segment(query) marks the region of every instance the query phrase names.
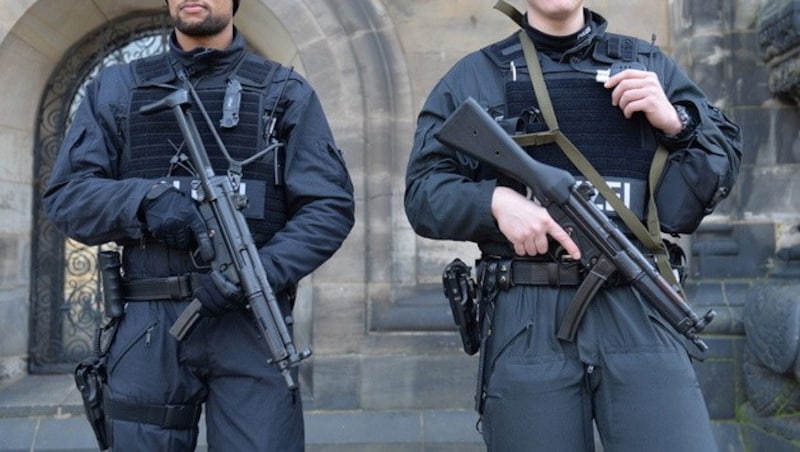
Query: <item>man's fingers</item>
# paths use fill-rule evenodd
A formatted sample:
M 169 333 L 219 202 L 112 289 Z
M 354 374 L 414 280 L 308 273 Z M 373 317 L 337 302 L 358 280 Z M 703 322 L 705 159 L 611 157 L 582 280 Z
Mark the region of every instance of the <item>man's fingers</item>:
M 193 233 L 198 246 L 198 251 L 200 256 L 204 263 L 210 263 L 215 258 L 215 250 L 205 223 L 200 216 L 199 213 L 193 222 L 189 225 Z
M 540 235 L 538 236 L 532 236 L 525 240 L 524 245 L 525 255 L 534 256 L 544 254 L 546 254 L 548 250 L 548 240 L 546 235 Z
M 567 232 L 556 223 L 554 222 L 547 233 L 561 245 L 568 254 L 574 259 L 580 259 L 581 253 L 577 245 L 571 238 Z

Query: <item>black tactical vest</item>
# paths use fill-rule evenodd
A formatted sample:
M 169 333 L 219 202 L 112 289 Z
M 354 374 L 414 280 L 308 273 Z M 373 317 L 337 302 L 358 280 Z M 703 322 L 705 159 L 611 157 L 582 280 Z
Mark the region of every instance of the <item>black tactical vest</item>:
M 186 167 L 191 165 L 182 135 L 171 109 L 146 116 L 139 113 L 139 107 L 161 99 L 182 85 L 172 65 L 174 60 L 166 54 L 139 60 L 132 64 L 138 84 L 130 93 L 128 120 L 123 132 L 127 135 L 125 154 L 121 160 L 120 174 L 122 178 L 137 178 L 177 180 L 182 190 L 189 191 L 192 174 Z M 288 80 L 273 80 L 278 65 L 248 54 L 240 63 L 234 73 L 228 76 L 228 82 L 235 80 L 241 85 L 238 121 L 233 125 L 221 126 L 226 89 L 225 83 L 208 84 L 211 88 L 198 84 L 197 92 L 223 143 L 234 161 L 247 159 L 266 147 L 274 137 L 270 135 L 271 113 L 278 111 L 277 120 L 285 105 L 284 100 L 278 98 L 281 92 L 279 84 Z M 242 176 L 249 204 L 244 213 L 257 245 L 261 246 L 285 225 L 287 213 L 285 192 L 282 184 L 283 150 L 278 148 L 243 168 Z M 229 166 L 199 108 L 193 104 L 189 109 L 199 132 L 216 175 L 226 175 Z
M 614 62 L 637 58 L 636 47 L 619 46 L 611 43 L 631 44 L 630 40 L 617 41 L 618 35 L 606 34 L 605 39 L 597 44 L 592 55 L 579 61 L 557 62 L 544 55 L 539 56 L 553 108 L 557 116 L 559 127 L 640 219 L 644 219 L 647 194 L 647 178 L 657 144 L 652 129 L 644 116 L 639 113 L 627 120 L 619 107 L 611 105 L 610 91 L 595 79 L 597 69 L 607 69 Z M 510 132 L 527 133 L 546 131 L 548 127 L 541 115 L 519 39 L 514 35 L 483 50 L 504 71 L 505 95 L 504 128 L 508 129 L 511 123 L 516 130 Z M 527 146 L 526 151 L 538 161 L 567 170 L 578 178 L 584 178 L 555 143 Z M 612 217 L 616 216 L 601 199 L 597 205 Z M 621 53 L 608 50 L 621 48 L 625 49 Z

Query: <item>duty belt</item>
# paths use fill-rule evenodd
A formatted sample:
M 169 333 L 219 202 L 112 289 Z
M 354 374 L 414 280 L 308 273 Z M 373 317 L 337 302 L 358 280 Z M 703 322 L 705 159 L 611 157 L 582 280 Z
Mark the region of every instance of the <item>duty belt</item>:
M 122 287 L 124 298 L 128 301 L 148 301 L 164 299 L 175 300 L 184 300 L 192 297 L 194 289 L 199 286 L 199 278 L 203 275 L 199 273 L 188 273 L 183 275 L 160 278 L 150 278 L 131 280 L 123 280 Z
M 478 265 L 482 266 L 478 273 L 486 272 L 493 275 L 498 288 L 504 290 L 516 285 L 535 285 L 556 287 L 563 286 L 578 286 L 584 278 L 579 262 L 572 262 L 563 264 L 553 261 L 549 261 L 518 259 L 495 259 L 491 258 L 480 260 Z

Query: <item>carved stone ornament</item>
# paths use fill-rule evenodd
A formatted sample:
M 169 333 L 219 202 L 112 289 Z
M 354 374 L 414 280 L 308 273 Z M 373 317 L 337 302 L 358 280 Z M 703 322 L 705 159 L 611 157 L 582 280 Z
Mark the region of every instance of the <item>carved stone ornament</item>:
M 759 19 L 758 26 L 758 39 L 764 62 L 769 71 L 769 87 L 771 92 L 777 96 L 793 102 L 800 105 L 800 0 L 773 0 L 766 3 Z

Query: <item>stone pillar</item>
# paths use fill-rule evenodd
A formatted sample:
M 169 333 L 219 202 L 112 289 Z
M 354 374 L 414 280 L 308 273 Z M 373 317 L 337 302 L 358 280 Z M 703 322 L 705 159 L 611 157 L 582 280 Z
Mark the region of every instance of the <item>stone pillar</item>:
M 776 230 L 776 260 L 768 278 L 756 284 L 748 294 L 744 318 L 746 337 L 743 360 L 744 385 L 747 401 L 743 406 L 742 413 L 745 424 L 752 424 L 769 436 L 745 435 L 746 441 L 753 445 L 763 446 L 761 438 L 771 438 L 770 450 L 797 443 L 800 438 L 800 295 L 800 229 L 797 224 L 797 206 L 787 206 L 786 216 L 790 221 L 783 221 Z M 797 107 L 800 102 L 800 0 L 767 0 L 758 18 L 757 26 L 760 55 L 768 72 L 768 86 L 778 109 L 789 122 L 785 126 L 786 141 L 777 142 L 771 150 L 775 156 L 785 156 L 795 175 L 800 154 Z M 773 192 L 782 197 L 791 198 L 792 192 L 785 189 Z M 798 183 L 796 176 L 791 178 L 790 189 Z
M 797 46 L 797 9 L 789 13 L 770 4 L 787 4 L 786 0 L 675 0 L 671 5 L 673 54 L 692 79 L 705 91 L 711 101 L 741 127 L 744 145 L 739 175 L 735 189 L 690 239 L 690 281 L 687 293 L 698 311 L 704 310 L 703 304 L 712 305 L 720 315 L 707 328 L 713 357 L 695 366 L 713 419 L 737 419 L 745 412 L 753 416 L 737 428 L 745 443 L 754 450 L 786 450 L 796 435 L 788 426 L 753 421 L 763 416 L 753 411 L 748 399 L 756 399 L 768 422 L 772 419 L 766 407 L 786 402 L 782 409 L 792 410 L 791 396 L 774 388 L 791 389 L 792 373 L 767 375 L 777 369 L 773 362 L 763 363 L 756 358 L 770 358 L 762 352 L 765 346 L 781 347 L 792 343 L 791 333 L 775 324 L 792 304 L 792 279 L 778 276 L 790 260 L 780 261 L 778 251 L 792 248 L 800 216 L 795 200 L 800 194 L 798 171 L 798 114 L 795 101 L 784 102 L 797 97 L 797 52 L 787 53 Z M 791 368 L 796 357 L 791 349 L 782 349 L 781 362 Z M 763 333 L 755 344 L 749 336 L 750 331 Z M 760 29 L 758 25 L 770 23 L 768 32 Z M 783 250 L 781 257 L 791 257 L 792 253 Z M 764 49 L 770 49 L 766 58 Z

